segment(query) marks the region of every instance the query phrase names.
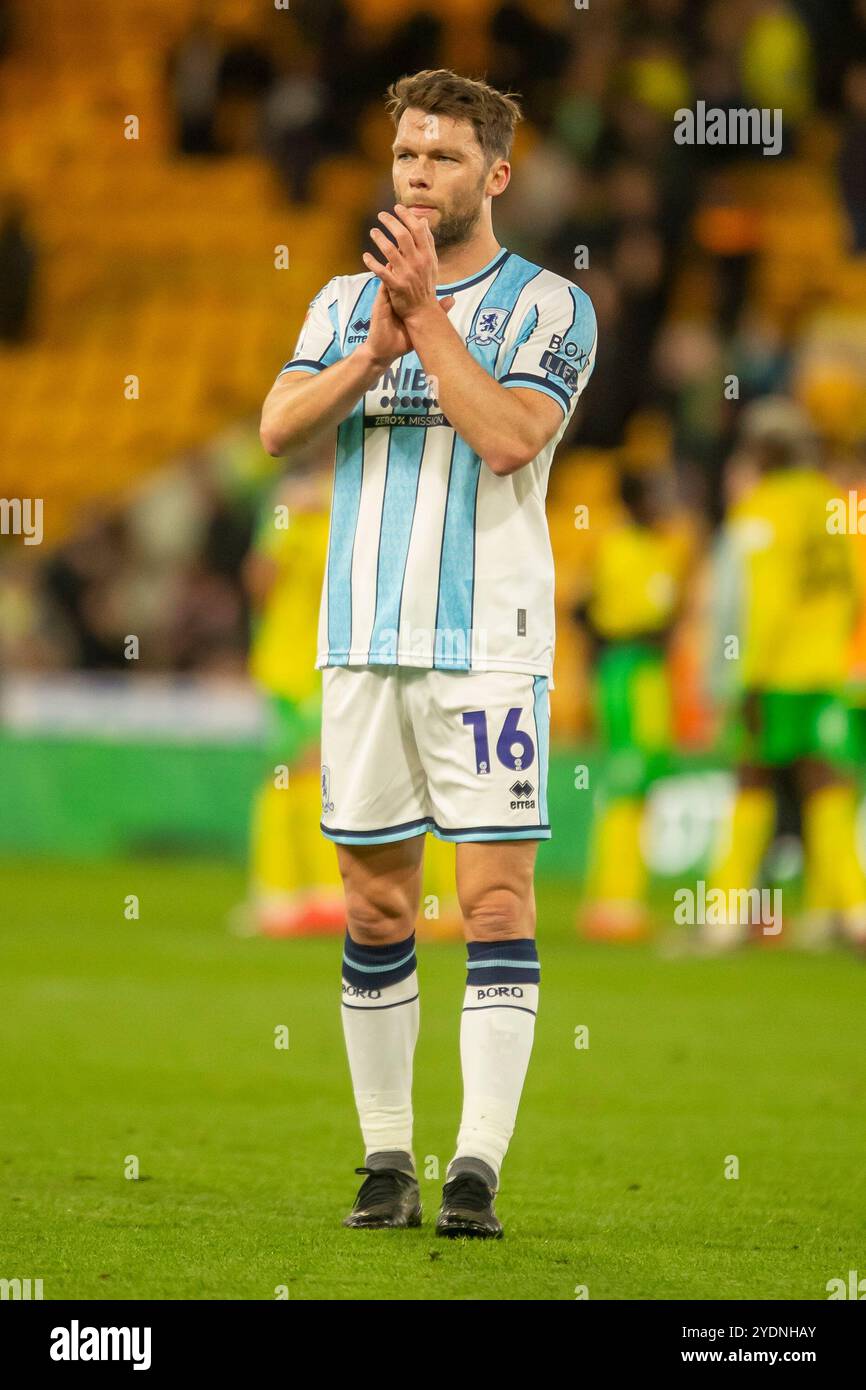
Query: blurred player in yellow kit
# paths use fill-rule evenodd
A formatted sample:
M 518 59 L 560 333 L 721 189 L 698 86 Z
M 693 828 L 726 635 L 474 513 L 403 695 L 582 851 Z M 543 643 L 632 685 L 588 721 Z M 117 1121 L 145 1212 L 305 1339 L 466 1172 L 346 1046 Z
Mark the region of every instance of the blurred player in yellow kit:
M 276 937 L 345 932 L 345 900 L 335 850 L 319 829 L 321 797 L 319 741 L 321 725 L 321 674 L 315 667 L 319 605 L 328 544 L 330 474 L 314 464 L 283 479 L 264 509 L 245 575 L 255 614 L 250 666 L 252 676 L 268 696 L 269 737 L 266 774 L 256 796 L 252 821 L 250 914 L 254 931 Z M 425 856 L 424 893 L 418 939 L 462 938 L 462 922 L 456 900 L 453 846 L 429 835 Z
M 724 534 L 724 562 L 717 573 L 716 590 L 729 615 L 738 611 L 737 627 L 718 623 L 713 647 L 731 646 L 724 654 L 735 687 L 736 715 L 731 727 L 738 774 L 732 817 L 712 867 L 708 887 L 726 894 L 755 886 L 776 825 L 775 778 L 781 769 L 793 769 L 801 809 L 805 862 L 805 912 L 799 935 L 803 944 L 816 943 L 837 928 L 854 944 L 866 945 L 866 877 L 857 854 L 855 838 L 856 793 L 852 777 L 849 709 L 843 696 L 850 663 L 851 639 L 862 603 L 851 536 L 827 526 L 835 490 L 820 468 L 808 423 L 790 401 L 769 399 L 749 407 L 744 416 L 741 452 L 734 465 L 754 475 L 730 510 Z M 721 949 L 739 944 L 750 936 L 749 923 L 730 920 L 701 928 L 698 936 L 704 946 Z
M 597 734 L 605 757 L 605 783 L 601 804 L 596 804 L 586 900 L 577 921 L 586 936 L 609 940 L 633 940 L 645 934 L 649 920 L 647 900 L 648 874 L 640 842 L 645 795 L 651 782 L 665 771 L 672 748 L 672 704 L 666 643 L 678 611 L 693 549 L 692 535 L 676 512 L 669 475 L 651 472 L 644 476 L 623 475 L 620 492 L 627 517 L 600 538 L 590 594 L 582 617 L 598 648 L 595 681 Z
M 266 935 L 286 936 L 345 930 L 344 900 L 335 852 L 318 830 L 320 801 L 319 742 L 321 719 L 320 673 L 314 669 L 319 604 L 328 537 L 328 479 L 315 468 L 284 479 L 265 507 L 244 574 L 255 611 L 250 672 L 268 697 L 268 769 L 257 794 L 253 811 L 251 857 L 251 907 L 254 929 Z
M 855 768 L 866 768 L 866 440 L 857 434 L 857 415 L 853 419 L 855 437 L 851 439 L 837 439 L 831 469 L 837 503 L 841 508 L 853 546 L 855 569 L 859 591 L 864 598 L 852 637 L 846 694 L 849 708 L 850 742 L 851 761 Z

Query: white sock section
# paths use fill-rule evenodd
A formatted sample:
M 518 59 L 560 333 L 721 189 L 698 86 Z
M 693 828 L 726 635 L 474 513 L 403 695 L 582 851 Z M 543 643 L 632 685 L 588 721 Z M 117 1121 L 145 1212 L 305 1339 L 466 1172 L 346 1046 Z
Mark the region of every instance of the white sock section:
M 356 1104 L 367 1157 L 378 1151 L 401 1151 L 412 1155 L 412 1083 L 413 1057 L 419 1029 L 418 975 L 413 967 L 412 973 L 395 983 L 388 984 L 365 981 L 361 987 L 347 979 L 345 968 L 342 985 L 342 1021 Z M 373 948 L 361 948 L 369 961 Z
M 454 1160 L 449 1166 L 449 1172 L 458 1159 L 470 1157 L 483 1160 L 493 1169 L 498 1183 L 501 1165 L 514 1130 L 519 1103 L 532 1049 L 539 988 L 534 982 L 508 986 L 494 984 L 484 987 L 467 984 L 461 1021 L 460 1044 L 464 1094 L 462 1116 Z

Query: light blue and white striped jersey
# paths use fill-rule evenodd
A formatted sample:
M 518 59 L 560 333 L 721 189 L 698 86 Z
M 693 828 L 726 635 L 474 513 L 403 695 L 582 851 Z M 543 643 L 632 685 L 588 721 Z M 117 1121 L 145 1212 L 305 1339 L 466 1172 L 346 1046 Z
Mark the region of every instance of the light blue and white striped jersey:
M 595 363 L 596 319 L 589 297 L 569 281 L 502 248 L 488 265 L 463 281 L 437 287 L 437 295 L 456 298 L 448 316 L 473 358 L 504 386 L 539 390 L 562 406 L 562 426 L 533 462 L 508 476 L 496 476 L 444 418 L 415 352 L 397 358 L 338 428 L 328 554 L 320 613 L 316 667 L 381 664 L 457 670 L 506 670 L 552 677 L 554 642 L 554 570 L 544 505 L 552 456 Z M 367 336 L 379 278 L 368 272 L 333 278 L 312 301 L 292 359 L 280 372 L 319 372 L 352 352 Z

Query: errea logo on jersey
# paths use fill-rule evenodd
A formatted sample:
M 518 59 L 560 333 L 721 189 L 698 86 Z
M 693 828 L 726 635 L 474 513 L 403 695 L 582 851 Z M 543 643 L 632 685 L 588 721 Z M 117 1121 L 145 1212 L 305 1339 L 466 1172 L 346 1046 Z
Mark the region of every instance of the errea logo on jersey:
M 371 319 L 364 319 L 359 317 L 350 325 L 351 331 L 347 338 L 347 344 L 355 344 L 366 340 L 370 330 L 371 324 Z
M 534 791 L 534 787 L 532 783 L 526 780 L 517 780 L 509 789 L 515 799 L 510 802 L 510 809 L 534 809 L 536 804 L 534 798 L 530 800 Z

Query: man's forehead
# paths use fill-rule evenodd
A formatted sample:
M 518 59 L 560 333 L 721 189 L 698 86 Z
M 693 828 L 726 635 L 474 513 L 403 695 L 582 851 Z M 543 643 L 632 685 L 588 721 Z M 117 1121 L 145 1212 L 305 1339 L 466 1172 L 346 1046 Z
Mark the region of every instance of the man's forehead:
M 474 127 L 469 119 L 458 119 L 444 114 L 428 113 L 416 108 L 407 108 L 399 121 L 394 144 L 450 143 L 455 145 L 464 146 L 468 143 L 479 148 Z

